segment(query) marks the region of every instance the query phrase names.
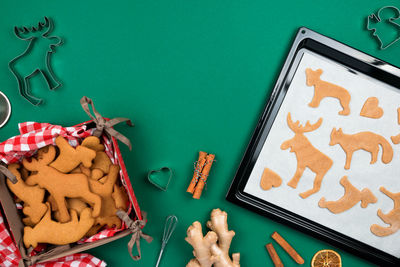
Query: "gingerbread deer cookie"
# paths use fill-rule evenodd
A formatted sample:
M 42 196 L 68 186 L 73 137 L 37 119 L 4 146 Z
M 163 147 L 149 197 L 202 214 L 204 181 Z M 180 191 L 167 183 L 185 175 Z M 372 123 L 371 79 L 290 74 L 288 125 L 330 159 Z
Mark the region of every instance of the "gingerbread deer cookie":
M 22 220 L 26 224 L 33 225 L 38 223 L 45 213 L 48 207 L 43 203 L 45 192 L 46 191 L 38 186 L 31 186 L 26 184 L 23 180 L 19 171 L 20 165 L 18 164 L 12 164 L 8 166 L 9 171 L 14 174 L 18 182 L 14 184 L 8 179 L 6 180 L 8 188 L 21 200 L 25 203 L 24 207 L 22 211 L 27 217 Z
M 376 134 L 372 132 L 361 132 L 354 134 L 347 134 L 343 133 L 342 129 L 337 130 L 334 127 L 331 133 L 330 144 L 328 144 L 332 146 L 338 144 L 340 145 L 346 154 L 346 158 L 345 169 L 349 169 L 351 164 L 352 156 L 354 152 L 361 149 L 367 151 L 371 153 L 371 159 L 370 164 L 374 164 L 377 160 L 379 149 L 379 145 L 381 145 L 383 150 L 382 155 L 382 162 L 386 164 L 391 163 L 393 156 L 393 150 L 389 142 L 385 138 L 380 135 Z
M 94 218 L 91 217 L 91 212 L 90 207 L 82 211 L 79 220 L 76 211 L 72 209 L 70 210 L 71 216 L 71 221 L 66 223 L 60 223 L 56 222 L 51 219 L 51 214 L 50 207 L 48 207 L 47 212 L 38 224 L 34 228 L 28 227 L 24 227 L 24 235 L 23 239 L 25 247 L 28 248 L 31 246 L 35 248 L 39 243 L 47 243 L 57 245 L 63 245 L 71 243 L 76 242 L 82 238 L 88 231 L 92 226 L 94 222 Z
M 344 188 L 345 192 L 343 196 L 339 200 L 333 201 L 326 201 L 323 196 L 318 203 L 320 208 L 326 208 L 332 212 L 332 213 L 337 214 L 345 211 L 351 208 L 361 201 L 361 207 L 366 208 L 370 204 L 377 202 L 377 198 L 373 194 L 368 188 L 364 188 L 364 189 L 360 191 L 349 182 L 347 176 L 343 176 L 340 181 L 340 183 Z
M 350 109 L 349 105 L 351 98 L 350 93 L 346 89 L 342 87 L 320 79 L 321 74 L 323 73 L 323 69 L 318 69 L 314 71 L 310 68 L 306 68 L 306 82 L 307 86 L 314 86 L 314 95 L 312 100 L 309 104 L 309 106 L 315 108 L 319 107 L 321 100 L 326 97 L 330 97 L 337 98 L 342 106 L 343 110 L 338 113 L 341 115 L 350 115 Z
M 47 165 L 52 162 L 56 154 L 55 147 L 49 146 L 48 152 L 43 154 L 42 158 L 37 160 L 33 158 L 31 162 L 26 159 L 23 160 L 24 167 L 30 171 L 36 171 L 37 173 L 30 176 L 26 179 L 26 184 L 31 185 L 38 185 L 41 187 L 46 189 L 54 198 L 60 212 L 60 222 L 66 222 L 70 220 L 70 216 L 67 209 L 65 199 L 66 197 L 71 198 L 81 198 L 93 206 L 93 211 L 92 216 L 96 217 L 100 214 L 101 206 L 101 198 L 90 191 L 87 177 L 83 174 L 65 174 L 52 167 Z
M 333 162 L 330 158 L 314 147 L 304 135 L 304 133 L 313 131 L 319 128 L 322 123 L 322 117 L 314 124 L 311 125 L 308 120 L 305 126 L 301 126 L 299 121 L 292 122 L 290 113 L 287 114 L 287 123 L 289 127 L 295 134 L 293 138 L 282 143 L 280 148 L 283 150 L 290 148 L 290 152 L 294 152 L 297 160 L 297 170 L 293 177 L 287 184 L 295 189 L 304 171 L 307 167 L 316 174 L 314 182 L 313 188 L 300 194 L 301 198 L 305 198 L 319 191 L 321 186 L 322 181 L 325 175 L 332 166 Z
M 379 217 L 383 220 L 383 222 L 390 225 L 389 227 L 385 227 L 375 224 L 372 225 L 370 229 L 372 233 L 376 235 L 381 237 L 390 235 L 396 232 L 400 229 L 400 192 L 398 193 L 393 193 L 389 191 L 384 187 L 380 187 L 380 191 L 387 195 L 388 197 L 392 199 L 394 203 L 394 207 L 389 213 L 385 214 L 383 213 L 381 209 L 379 209 L 377 213 Z
M 96 152 L 93 150 L 84 146 L 78 146 L 74 149 L 63 136 L 58 136 L 55 142 L 60 151 L 60 154 L 55 161 L 49 165 L 54 168 L 63 173 L 67 173 L 71 171 L 75 168 L 81 163 L 88 168 L 92 166 L 92 161 L 96 156 Z

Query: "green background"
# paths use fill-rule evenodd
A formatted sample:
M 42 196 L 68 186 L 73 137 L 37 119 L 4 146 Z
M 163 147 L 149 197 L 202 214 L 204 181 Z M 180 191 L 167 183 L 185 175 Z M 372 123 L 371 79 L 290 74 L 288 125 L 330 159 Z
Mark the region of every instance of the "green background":
M 227 202 L 225 196 L 250 137 L 283 63 L 298 28 L 305 26 L 396 65 L 400 66 L 400 44 L 396 44 L 384 51 L 380 51 L 376 42 L 365 28 L 367 16 L 382 6 L 399 3 L 395 1 L 358 0 L 354 1 L 260 1 L 213 0 L 123 1 L 28 1 L 0 0 L 0 89 L 9 97 L 13 109 L 10 121 L 0 132 L 0 139 L 4 140 L 18 133 L 17 123 L 25 121 L 47 122 L 69 126 L 89 119 L 80 107 L 79 100 L 84 95 L 92 98 L 98 110 L 106 117 L 122 116 L 131 118 L 137 127 L 116 126 L 118 130 L 129 137 L 133 144 L 132 152 L 121 144 L 122 153 L 141 209 L 148 212 L 148 223 L 144 231 L 155 238 L 151 244 L 141 243 L 143 258 L 138 262 L 132 262 L 126 248 L 128 238 L 91 250 L 94 255 L 106 261 L 111 266 L 151 266 L 155 264 L 160 245 L 164 220 L 167 215 L 176 214 L 180 221 L 164 253 L 161 266 L 184 266 L 192 257 L 192 248 L 184 240 L 187 227 L 195 220 L 206 222 L 212 209 L 218 207 L 228 212 L 229 227 L 237 232 L 231 247 L 231 252 L 241 252 L 241 266 L 272 266 L 264 245 L 271 242 L 270 233 L 277 231 L 287 238 L 305 259 L 308 266 L 314 253 L 321 249 L 332 248 L 340 252 L 344 266 L 372 266 L 372 264 L 293 229 Z M 44 17 L 48 16 L 55 21 L 54 35 L 62 37 L 65 42 L 53 57 L 54 71 L 64 85 L 55 91 L 49 91 L 40 75 L 32 80 L 34 95 L 44 98 L 45 102 L 41 107 L 32 106 L 19 95 L 15 79 L 6 64 L 25 49 L 27 43 L 13 36 L 13 26 L 33 25 Z M 193 165 L 200 149 L 215 154 L 217 161 L 212 168 L 207 189 L 200 200 L 195 200 L 185 191 L 193 172 Z M 147 171 L 163 166 L 170 166 L 175 173 L 166 193 L 158 190 L 146 180 Z M 280 248 L 275 246 L 285 266 L 297 266 Z

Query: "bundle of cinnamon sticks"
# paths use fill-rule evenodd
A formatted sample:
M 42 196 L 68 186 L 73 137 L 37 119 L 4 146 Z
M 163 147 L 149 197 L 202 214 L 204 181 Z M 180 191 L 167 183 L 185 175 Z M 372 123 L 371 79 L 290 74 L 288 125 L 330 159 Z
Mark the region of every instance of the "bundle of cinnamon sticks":
M 216 155 L 207 153 L 200 150 L 198 159 L 195 165 L 194 173 L 191 181 L 187 189 L 187 192 L 191 193 L 195 199 L 199 199 L 200 198 L 205 185 L 212 165 Z

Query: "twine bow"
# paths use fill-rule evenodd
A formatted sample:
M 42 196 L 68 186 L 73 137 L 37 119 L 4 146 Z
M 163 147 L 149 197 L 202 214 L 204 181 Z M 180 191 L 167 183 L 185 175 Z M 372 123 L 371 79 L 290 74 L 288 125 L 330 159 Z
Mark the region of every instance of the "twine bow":
M 6 167 L 2 164 L 0 164 L 0 172 L 2 172 L 13 184 L 17 183 L 18 180 L 16 178 L 14 174 L 10 171 L 9 171 L 7 167 Z
M 123 135 L 112 128 L 113 126 L 117 124 L 125 121 L 128 126 L 133 126 L 131 120 L 127 118 L 120 118 L 120 117 L 109 120 L 104 119 L 99 112 L 95 109 L 93 102 L 89 97 L 83 96 L 80 101 L 81 105 L 84 110 L 93 121 L 96 125 L 96 129 L 93 135 L 99 137 L 102 133 L 104 131 L 110 135 L 121 141 L 123 143 L 128 146 L 131 151 L 132 145 L 128 138 Z M 92 115 L 90 110 L 89 105 L 91 105 L 94 116 Z
M 136 261 L 140 260 L 141 256 L 140 241 L 141 238 L 145 239 L 148 243 L 152 242 L 153 238 L 150 236 L 142 232 L 142 228 L 145 226 L 147 219 L 147 213 L 143 211 L 143 219 L 134 221 L 129 217 L 127 213 L 121 210 L 117 210 L 117 216 L 123 221 L 124 221 L 127 226 L 131 231 L 132 235 L 131 239 L 128 244 L 128 250 L 132 259 Z M 133 248 L 136 243 L 138 255 L 133 256 L 132 252 Z

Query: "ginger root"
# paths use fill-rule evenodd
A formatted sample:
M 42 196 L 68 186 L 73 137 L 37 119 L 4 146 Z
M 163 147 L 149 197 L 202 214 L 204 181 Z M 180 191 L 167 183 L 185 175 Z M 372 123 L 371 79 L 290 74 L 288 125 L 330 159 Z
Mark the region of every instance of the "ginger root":
M 229 250 L 232 239 L 236 233 L 233 230 L 229 231 L 227 221 L 227 213 L 218 209 L 214 209 L 211 213 L 211 220 L 207 222 L 207 227 L 211 229 L 205 236 L 203 236 L 202 227 L 199 221 L 194 222 L 187 230 L 187 237 L 184 239 L 194 248 L 193 253 L 196 258 L 191 260 L 185 267 L 209 267 L 213 266 L 218 267 L 240 267 L 240 253 L 236 253 L 232 254 L 232 260 L 229 255 Z

